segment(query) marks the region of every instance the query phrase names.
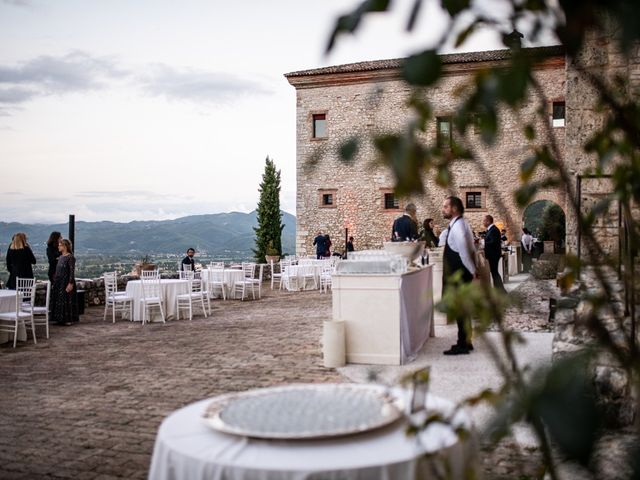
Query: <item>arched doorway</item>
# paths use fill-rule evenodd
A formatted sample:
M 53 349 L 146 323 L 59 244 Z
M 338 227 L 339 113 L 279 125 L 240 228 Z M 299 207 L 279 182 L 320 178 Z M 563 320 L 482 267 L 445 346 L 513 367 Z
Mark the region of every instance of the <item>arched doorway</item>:
M 553 241 L 555 244 L 555 250 L 558 254 L 564 252 L 565 247 L 566 227 L 566 217 L 564 212 L 559 205 L 549 200 L 539 200 L 530 204 L 525 210 L 523 216 L 523 227 L 528 228 L 531 232 L 534 238 L 541 242 L 546 241 Z

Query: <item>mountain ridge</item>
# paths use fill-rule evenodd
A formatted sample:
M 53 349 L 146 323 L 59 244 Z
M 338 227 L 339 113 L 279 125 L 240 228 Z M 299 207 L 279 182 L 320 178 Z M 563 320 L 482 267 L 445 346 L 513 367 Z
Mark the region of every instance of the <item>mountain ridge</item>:
M 77 253 L 132 254 L 163 254 L 183 252 L 190 247 L 209 254 L 250 253 L 255 244 L 255 234 L 253 228 L 257 226 L 257 214 L 255 210 L 249 213 L 237 212 L 226 212 L 185 216 L 167 220 L 134 220 L 130 222 L 115 222 L 106 220 L 94 222 L 76 220 L 76 233 Z M 20 231 L 26 232 L 34 252 L 41 253 L 45 252 L 46 241 L 51 231 L 57 230 L 66 235 L 68 230 L 68 223 L 44 224 L 25 224 L 17 222 L 0 222 L 0 249 L 4 252 L 8 248 L 12 235 Z M 295 240 L 296 218 L 287 212 L 281 211 L 284 227 L 282 235 L 283 252 L 293 253 L 295 249 Z

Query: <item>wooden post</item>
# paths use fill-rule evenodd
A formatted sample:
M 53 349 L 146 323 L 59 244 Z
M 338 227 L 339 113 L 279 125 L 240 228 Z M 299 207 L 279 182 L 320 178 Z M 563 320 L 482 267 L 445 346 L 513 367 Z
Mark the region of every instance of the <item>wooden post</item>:
M 71 214 L 69 216 L 68 238 L 70 241 L 72 246 L 73 252 L 76 252 L 75 235 L 75 215 Z

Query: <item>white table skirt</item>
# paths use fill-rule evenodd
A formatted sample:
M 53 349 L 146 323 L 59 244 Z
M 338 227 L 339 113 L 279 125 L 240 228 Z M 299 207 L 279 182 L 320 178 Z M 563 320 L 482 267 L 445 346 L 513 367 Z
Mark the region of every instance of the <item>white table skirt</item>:
M 187 406 L 173 413 L 162 422 L 157 435 L 149 475 L 150 480 L 208 480 L 215 479 L 238 480 L 317 480 L 321 479 L 360 480 L 413 480 L 417 478 L 435 478 L 432 468 L 436 464 L 441 470 L 445 461 L 452 470 L 452 479 L 463 479 L 466 466 L 477 467 L 474 452 L 475 440 L 472 436 L 467 442 L 461 443 L 450 426 L 433 423 L 418 438 L 405 435 L 406 421 L 399 421 L 390 426 L 363 434 L 321 440 L 283 441 L 260 440 L 220 433 L 207 426 L 201 417 L 211 398 Z M 426 405 L 431 409 L 450 412 L 454 405 L 449 401 L 430 395 Z M 463 412 L 457 412 L 456 423 L 471 427 L 469 417 Z M 438 455 L 426 457 L 424 453 L 436 453 Z
M 16 304 L 15 301 L 16 290 L 0 290 L 0 313 L 3 313 L 15 311 Z M 27 337 L 25 325 L 21 322 L 18 327 L 18 341 L 26 341 Z M 3 343 L 14 340 L 12 334 L 5 332 L 0 332 L 0 343 Z
M 510 253 L 508 259 L 508 271 L 510 276 L 514 276 L 518 274 L 517 255 L 516 253 Z
M 312 272 L 316 280 L 316 285 L 319 289 L 319 279 L 322 269 L 322 265 L 294 265 L 285 267 L 284 274 L 290 278 L 295 277 L 294 281 L 285 282 L 287 290 L 292 291 L 301 289 L 304 285 L 304 275 Z
M 179 294 L 188 293 L 188 281 L 177 279 L 160 279 L 161 285 L 164 313 L 167 320 L 176 318 L 176 298 Z M 133 320 L 141 322 L 143 313 L 141 299 L 142 301 L 142 284 L 140 280 L 128 281 L 126 288 L 126 294 L 134 299 Z M 153 317 L 152 321 L 159 320 L 159 315 Z
M 244 272 L 240 269 L 224 269 L 223 279 L 227 293 L 232 292 L 234 287 L 235 283 L 242 280 L 244 276 Z M 209 291 L 208 284 L 210 278 L 210 274 L 217 270 L 206 269 L 201 270 L 201 277 Z M 222 271 L 220 268 L 218 272 Z

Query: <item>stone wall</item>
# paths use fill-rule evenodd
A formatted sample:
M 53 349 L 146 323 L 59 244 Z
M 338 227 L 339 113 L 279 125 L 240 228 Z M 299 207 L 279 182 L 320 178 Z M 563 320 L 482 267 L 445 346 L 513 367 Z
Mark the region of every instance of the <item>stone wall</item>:
M 532 97 L 517 113 L 505 111 L 496 144 L 491 149 L 484 146 L 472 127 L 465 139 L 458 139 L 477 151 L 477 160 L 455 160 L 452 170 L 452 188 L 447 190 L 438 187 L 430 178 L 434 174 L 424 176 L 425 194 L 419 197 L 401 199 L 399 210 L 385 210 L 383 202 L 384 192 L 391 192 L 395 182 L 391 170 L 379 165 L 371 138 L 375 134 L 401 131 L 413 117 L 406 103 L 413 90 L 395 73 L 384 70 L 370 73 L 365 80 L 353 82 L 347 74 L 345 80 L 335 73 L 327 74 L 326 83 L 315 77 L 311 84 L 302 77 L 288 78 L 297 90 L 297 226 L 296 253 L 301 256 L 314 253 L 312 242 L 318 230 L 331 235 L 335 250 L 344 250 L 344 228 L 348 227 L 358 249 L 379 248 L 382 241 L 390 239 L 393 220 L 401 214 L 403 205 L 411 201 L 417 205 L 419 219 L 434 218 L 437 232 L 447 226 L 441 215 L 442 200 L 449 194 L 463 195 L 467 191 L 482 191 L 483 197 L 482 208 L 465 212 L 475 231 L 482 231 L 482 218 L 488 213 L 507 226 L 509 239 L 519 240 L 524 209 L 517 208 L 512 193 L 519 182 L 519 165 L 530 153 L 521 129 L 526 122 L 532 121 L 541 133 L 545 129 L 535 110 L 540 106 L 539 99 Z M 420 92 L 434 107 L 434 117 L 449 116 L 458 104 L 458 92 L 463 91 L 480 64 L 447 65 L 446 73 L 439 85 Z M 564 55 L 556 55 L 545 60 L 535 74 L 549 100 L 564 99 L 565 83 Z M 338 149 L 341 144 L 354 136 L 360 137 L 360 148 L 355 160 L 346 164 L 339 159 Z M 312 139 L 312 114 L 325 112 L 327 121 L 327 138 Z M 534 200 L 546 199 L 554 201 L 566 211 L 565 193 L 557 189 L 542 190 Z M 335 204 L 332 208 L 321 207 L 319 201 L 322 190 L 332 190 L 335 195 Z M 435 117 L 424 135 L 424 141 L 431 143 L 437 138 Z M 564 128 L 553 129 L 558 144 L 564 145 Z M 545 143 L 549 140 L 543 136 L 538 140 Z

